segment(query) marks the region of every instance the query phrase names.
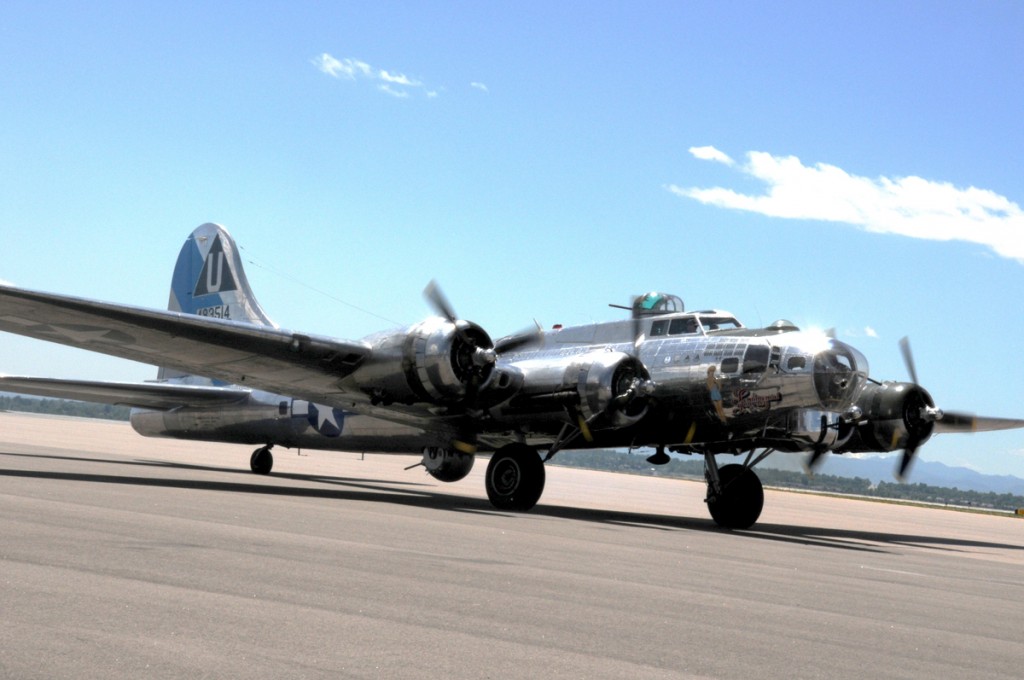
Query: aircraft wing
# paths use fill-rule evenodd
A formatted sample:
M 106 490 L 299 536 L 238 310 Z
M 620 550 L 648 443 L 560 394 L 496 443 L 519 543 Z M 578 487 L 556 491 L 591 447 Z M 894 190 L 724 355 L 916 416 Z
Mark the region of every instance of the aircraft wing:
M 198 407 L 228 405 L 242 401 L 249 396 L 250 390 L 233 387 L 204 386 L 169 383 L 137 383 L 56 379 L 10 376 L 0 376 L 0 390 L 39 396 L 128 406 L 159 410 L 167 410 L 178 407 Z
M 0 330 L 218 379 L 240 386 L 257 388 L 310 400 L 318 403 L 342 405 L 346 400 L 337 383 L 357 368 L 372 353 L 368 344 L 299 334 L 284 329 L 179 313 L 106 303 L 73 297 L 25 290 L 0 284 Z

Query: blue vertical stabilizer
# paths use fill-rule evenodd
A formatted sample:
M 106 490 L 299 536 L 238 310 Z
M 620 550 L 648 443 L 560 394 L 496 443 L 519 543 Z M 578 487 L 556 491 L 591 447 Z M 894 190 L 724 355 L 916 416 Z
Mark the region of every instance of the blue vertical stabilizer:
M 276 327 L 256 300 L 245 274 L 237 245 L 225 228 L 215 223 L 206 223 L 195 229 L 182 246 L 173 272 L 168 309 L 172 311 L 224 319 L 264 326 Z M 159 379 L 181 378 L 185 375 L 162 367 L 158 375 Z

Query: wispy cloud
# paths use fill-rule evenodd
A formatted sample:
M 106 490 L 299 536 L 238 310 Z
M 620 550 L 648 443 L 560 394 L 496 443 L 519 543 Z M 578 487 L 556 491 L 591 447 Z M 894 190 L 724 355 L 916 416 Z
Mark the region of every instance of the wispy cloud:
M 489 92 L 489 89 L 487 85 L 481 82 L 474 81 L 470 83 L 470 87 L 474 88 L 483 92 Z
M 407 90 L 395 88 L 386 83 L 384 84 L 378 85 L 377 89 L 396 98 L 407 98 L 410 96 Z
M 373 72 L 372 68 L 364 62 L 348 58 L 343 60 L 339 60 L 327 53 L 324 53 L 315 58 L 312 63 L 320 70 L 328 75 L 337 78 L 344 78 L 354 80 L 358 74 L 365 77 L 371 77 Z
M 378 90 L 397 98 L 409 98 L 414 91 L 424 87 L 423 83 L 402 73 L 394 72 L 374 67 L 365 62 L 351 58 L 338 59 L 327 53 L 323 53 L 312 60 L 313 65 L 317 67 L 320 71 L 334 78 L 353 81 L 366 80 L 377 83 Z M 423 92 L 428 97 L 433 97 L 437 95 L 436 89 Z
M 402 74 L 392 74 L 385 70 L 380 70 L 378 73 L 380 79 L 387 83 L 403 86 L 412 87 L 418 87 L 422 85 L 422 83 L 413 80 Z
M 739 164 L 713 146 L 692 147 L 689 152 L 696 158 L 720 163 L 765 183 L 768 187 L 762 195 L 747 195 L 725 187 L 689 188 L 672 185 L 666 187 L 673 193 L 708 205 L 752 212 L 779 218 L 829 221 L 857 226 L 871 232 L 934 240 L 958 240 L 984 245 L 999 255 L 1024 264 L 1024 212 L 1016 203 L 992 191 L 970 187 L 965 189 L 915 176 L 896 178 L 871 178 L 852 175 L 838 167 L 822 163 L 807 167 L 795 156 L 778 156 L 756 151 L 747 153 L 745 163 Z
M 870 326 L 866 326 L 862 328 L 843 328 L 841 335 L 845 338 L 863 338 L 878 339 L 879 336 L 876 330 Z

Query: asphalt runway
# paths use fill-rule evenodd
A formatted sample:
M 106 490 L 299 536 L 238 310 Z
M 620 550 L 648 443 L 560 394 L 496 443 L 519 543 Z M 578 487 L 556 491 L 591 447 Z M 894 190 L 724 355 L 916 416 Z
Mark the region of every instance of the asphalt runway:
M 1020 678 L 1024 673 L 1024 520 L 769 491 L 760 523 L 751 532 L 720 531 L 705 514 L 703 484 L 549 467 L 546 494 L 534 512 L 518 515 L 493 510 L 485 497 L 482 459 L 468 478 L 452 485 L 435 482 L 408 457 L 277 451 L 274 475 L 259 478 L 248 471 L 249 447 L 144 439 L 120 423 L 0 413 L 0 678 L 26 678 Z

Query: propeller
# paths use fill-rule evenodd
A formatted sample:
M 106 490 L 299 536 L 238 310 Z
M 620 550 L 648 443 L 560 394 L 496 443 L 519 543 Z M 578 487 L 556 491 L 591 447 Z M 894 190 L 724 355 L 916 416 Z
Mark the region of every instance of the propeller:
M 457 336 L 467 345 L 473 349 L 471 360 L 478 372 L 496 363 L 497 354 L 494 348 L 480 345 L 477 338 L 467 332 L 465 324 L 461 324 L 459 319 L 450 303 L 435 280 L 431 280 L 424 291 L 424 296 L 438 314 L 454 325 Z
M 915 385 L 919 385 L 915 364 L 910 346 L 909 339 L 906 335 L 899 342 L 899 346 L 907 369 L 912 381 Z
M 1024 427 L 1024 420 L 1016 419 L 976 416 L 968 413 L 944 412 L 943 416 L 936 424 L 936 432 L 972 432 L 993 431 L 1020 428 Z
M 650 377 L 642 375 L 648 371 L 640 358 L 640 349 L 645 339 L 642 320 L 634 308 L 632 312 L 632 349 L 628 354 L 636 363 L 638 369 L 627 390 L 617 397 L 620 402 L 627 404 L 637 397 L 649 397 L 655 392 L 656 384 Z
M 501 339 L 497 343 L 481 342 L 487 335 L 468 332 L 470 326 L 459 318 L 450 302 L 441 289 L 436 280 L 431 280 L 424 290 L 424 296 L 433 309 L 442 317 L 453 325 L 457 336 L 468 350 L 468 360 L 472 367 L 467 387 L 466 404 L 475 404 L 480 387 L 490 375 L 499 355 L 539 342 L 543 335 L 540 325 L 536 323 L 529 329 Z
M 535 321 L 533 326 L 506 337 L 498 339 L 495 344 L 495 350 L 499 355 L 512 352 L 518 349 L 539 343 L 542 339 L 544 334 L 541 325 Z
M 923 422 L 934 422 L 934 432 L 972 432 L 1011 429 L 1024 427 L 1024 420 L 1004 418 L 982 417 L 966 412 L 947 411 L 930 406 L 922 398 L 919 410 L 914 414 Z M 897 479 L 903 481 L 918 449 L 926 438 L 916 434 L 924 429 L 911 427 L 908 441 L 896 472 Z M 910 377 L 915 386 L 919 386 L 915 364 L 908 337 L 904 337 L 898 342 Z
M 923 437 L 919 433 L 921 429 L 908 427 L 908 440 L 895 474 L 896 480 L 903 482 L 906 478 L 906 474 L 915 457 L 917 451 L 930 432 Z M 920 387 L 915 364 L 910 346 L 909 338 L 905 335 L 898 343 L 908 372 L 915 387 Z M 934 422 L 942 417 L 942 411 L 934 408 L 929 408 L 922 399 L 919 415 L 922 420 Z
M 828 447 L 822 445 L 827 433 L 828 421 L 826 416 L 821 415 L 821 426 L 820 435 L 818 441 L 814 446 L 811 455 L 804 464 L 805 473 L 809 476 L 813 476 L 818 466 L 821 462 L 825 454 L 829 451 Z
M 456 335 L 470 351 L 469 360 L 472 366 L 466 386 L 465 403 L 472 405 L 476 403 L 481 385 L 490 374 L 490 370 L 497 362 L 497 353 L 493 346 L 482 345 L 477 337 L 467 331 L 467 324 L 461 322 L 453 307 L 435 280 L 431 280 L 423 291 L 424 296 L 435 312 L 453 325 Z M 468 426 L 463 428 L 451 441 L 452 448 L 461 452 L 471 454 L 476 452 L 478 442 L 477 433 L 474 427 Z
M 483 348 L 478 345 L 475 338 L 466 333 L 465 327 L 459 324 L 459 318 L 455 312 L 453 307 L 435 280 L 431 280 L 424 291 L 424 296 L 438 314 L 453 324 L 460 339 L 477 349 L 474 360 L 478 365 L 494 364 L 498 355 L 512 351 L 539 342 L 543 335 L 543 331 L 540 325 L 536 322 L 529 328 L 498 340 L 492 348 Z

